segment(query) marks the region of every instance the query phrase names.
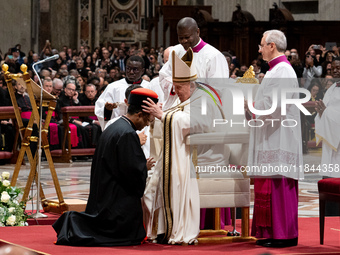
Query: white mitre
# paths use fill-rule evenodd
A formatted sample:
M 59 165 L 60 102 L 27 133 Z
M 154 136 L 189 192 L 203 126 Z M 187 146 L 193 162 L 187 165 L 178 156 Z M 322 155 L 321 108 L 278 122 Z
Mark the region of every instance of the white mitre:
M 175 51 L 172 51 L 172 81 L 175 82 L 184 82 L 193 81 L 197 79 L 197 73 L 193 60 L 193 52 L 191 48 L 189 48 L 186 53 L 182 58 L 179 58 L 175 53 Z

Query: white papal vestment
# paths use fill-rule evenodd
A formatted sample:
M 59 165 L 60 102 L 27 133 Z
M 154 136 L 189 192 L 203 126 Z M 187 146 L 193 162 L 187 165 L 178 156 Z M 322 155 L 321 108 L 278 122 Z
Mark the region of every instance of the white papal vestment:
M 156 164 L 154 173 L 146 188 L 143 199 L 144 203 L 144 213 L 148 239 L 154 239 L 158 236 L 156 235 L 166 233 L 168 243 L 190 243 L 196 240 L 199 233 L 200 215 L 199 194 L 195 170 L 191 159 L 190 146 L 185 143 L 186 137 L 190 134 L 211 132 L 213 128 L 213 119 L 217 116 L 221 119 L 221 114 L 218 108 L 207 93 L 197 88 L 188 100 L 169 109 L 167 112 L 163 113 L 162 122 L 165 127 L 172 118 L 171 133 L 163 133 L 164 140 L 169 142 L 164 142 L 163 152 Z M 201 100 L 202 96 L 207 96 L 207 115 L 201 115 Z M 209 154 L 210 146 L 203 146 L 199 149 L 201 154 Z M 166 169 L 169 165 L 171 170 Z M 220 159 L 223 160 L 223 154 Z

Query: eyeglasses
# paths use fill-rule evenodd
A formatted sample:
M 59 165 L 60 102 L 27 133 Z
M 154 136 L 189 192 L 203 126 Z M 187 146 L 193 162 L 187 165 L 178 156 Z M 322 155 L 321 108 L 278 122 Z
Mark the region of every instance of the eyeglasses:
M 136 73 L 140 71 L 140 69 L 136 67 L 131 67 L 127 66 L 126 69 L 127 73 L 128 72 L 134 71 L 132 72 Z
M 261 50 L 262 50 L 265 45 L 261 46 L 263 45 L 258 45 L 260 51 Z M 266 43 L 266 45 L 272 44 L 270 43 Z
M 71 91 L 75 91 L 75 89 L 70 88 L 66 87 L 67 90 Z

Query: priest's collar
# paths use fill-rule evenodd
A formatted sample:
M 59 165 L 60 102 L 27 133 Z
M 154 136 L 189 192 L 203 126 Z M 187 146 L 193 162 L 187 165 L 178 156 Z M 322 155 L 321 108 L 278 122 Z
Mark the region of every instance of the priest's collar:
M 137 130 L 134 124 L 126 115 L 122 115 L 121 118 L 128 122 L 132 127 L 134 130 Z
M 199 42 L 192 48 L 193 52 L 197 53 L 208 43 L 206 43 L 200 38 Z
M 138 80 L 133 82 L 129 80 L 127 79 L 129 78 L 125 78 L 125 81 L 129 84 L 141 84 L 142 83 L 142 79 L 141 78 Z
M 276 57 L 268 62 L 268 63 L 270 67 L 269 71 L 270 71 L 278 64 L 282 62 L 285 62 L 289 64 L 290 65 L 291 65 L 289 61 L 287 59 L 285 55 L 281 55 L 277 57 Z

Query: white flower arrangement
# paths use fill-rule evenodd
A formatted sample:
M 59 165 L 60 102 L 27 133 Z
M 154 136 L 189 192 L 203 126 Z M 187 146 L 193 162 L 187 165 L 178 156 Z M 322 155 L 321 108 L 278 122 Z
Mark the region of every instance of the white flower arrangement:
M 2 172 L 2 174 L 0 177 L 0 227 L 7 226 L 27 226 L 27 220 L 28 216 L 25 212 L 25 206 L 26 206 L 24 202 L 19 202 L 18 197 L 22 192 L 20 188 L 10 186 L 10 180 L 9 182 L 10 172 Z
M 2 185 L 6 187 L 10 186 L 10 182 L 8 180 L 4 180 L 2 183 Z

